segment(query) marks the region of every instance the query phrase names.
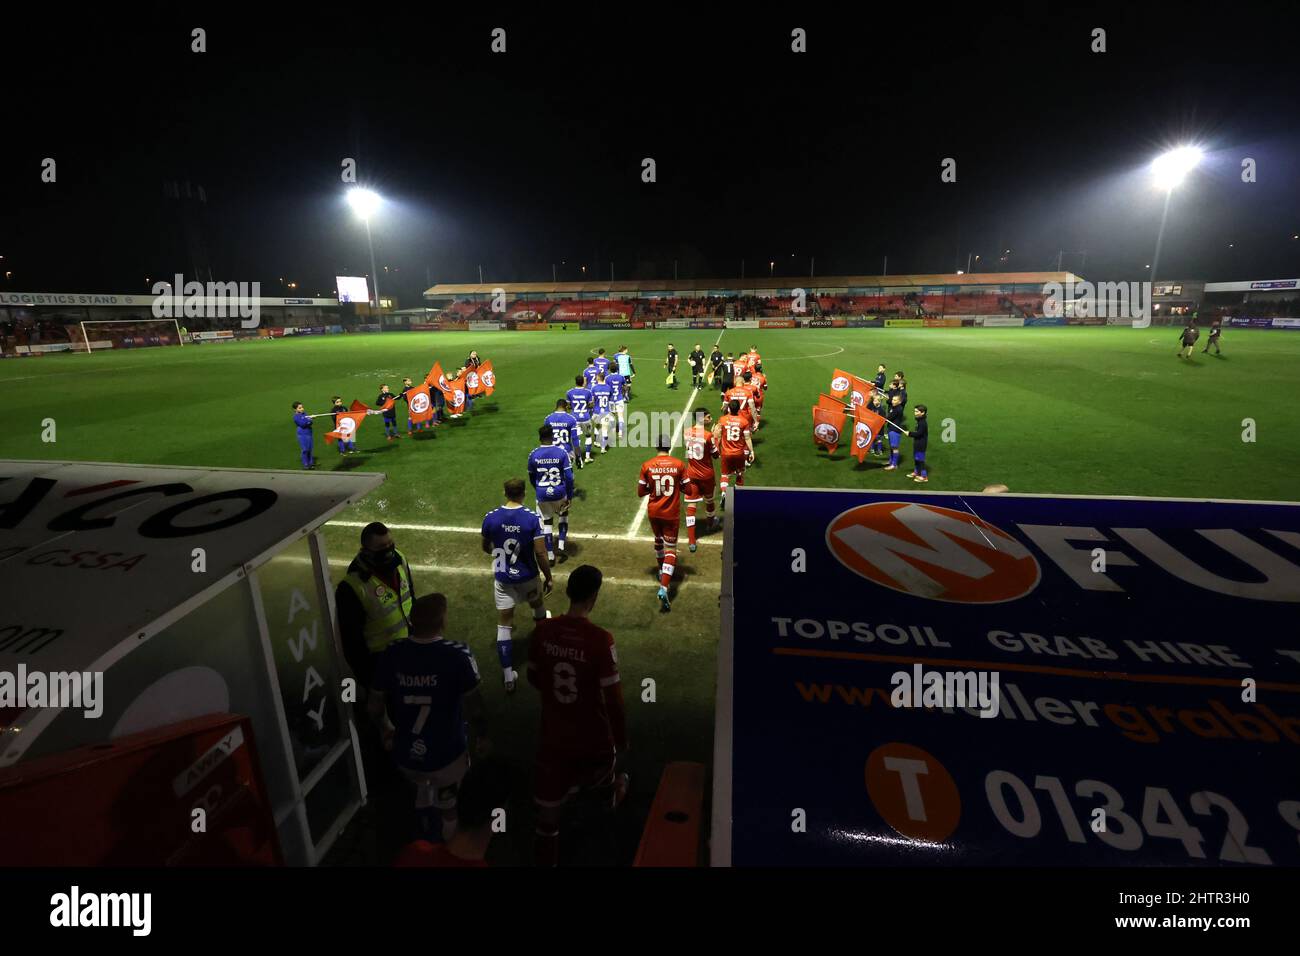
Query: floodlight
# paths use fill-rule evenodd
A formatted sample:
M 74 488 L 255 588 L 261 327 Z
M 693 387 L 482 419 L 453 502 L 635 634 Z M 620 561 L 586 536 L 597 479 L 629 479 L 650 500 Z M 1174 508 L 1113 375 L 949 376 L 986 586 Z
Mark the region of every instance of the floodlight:
M 1155 184 L 1162 189 L 1171 190 L 1180 184 L 1189 172 L 1198 165 L 1203 155 L 1201 150 L 1194 146 L 1185 146 L 1168 151 L 1155 159 L 1152 164 L 1152 171 L 1155 178 Z
M 347 201 L 357 215 L 364 220 L 368 220 L 382 203 L 382 199 L 374 192 L 368 189 L 358 187 L 349 190 L 346 195 Z

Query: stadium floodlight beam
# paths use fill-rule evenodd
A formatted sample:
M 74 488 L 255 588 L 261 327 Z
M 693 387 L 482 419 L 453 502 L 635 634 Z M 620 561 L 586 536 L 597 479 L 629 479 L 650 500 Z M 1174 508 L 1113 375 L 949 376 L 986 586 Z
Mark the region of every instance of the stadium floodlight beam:
M 1169 191 L 1182 183 L 1188 173 L 1198 165 L 1203 155 L 1201 149 L 1195 146 L 1184 146 L 1164 152 L 1152 162 L 1152 171 L 1157 187 Z
M 371 217 L 377 212 L 383 201 L 379 195 L 371 190 L 360 187 L 354 187 L 347 192 L 346 197 L 348 203 L 365 225 L 368 245 L 372 267 L 372 283 L 374 290 L 374 305 L 376 314 L 379 313 L 380 297 L 378 287 L 378 277 L 370 224 Z
M 1194 146 L 1184 146 L 1167 151 L 1156 158 L 1151 165 L 1156 187 L 1166 190 L 1160 225 L 1157 236 L 1155 251 L 1150 271 L 1150 278 L 1153 294 L 1163 238 L 1172 192 L 1201 161 L 1203 154 L 1201 148 Z

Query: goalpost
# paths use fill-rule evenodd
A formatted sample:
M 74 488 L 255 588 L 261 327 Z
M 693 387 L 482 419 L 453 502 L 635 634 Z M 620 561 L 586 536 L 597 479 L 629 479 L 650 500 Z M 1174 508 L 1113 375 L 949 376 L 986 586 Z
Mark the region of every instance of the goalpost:
M 174 318 L 150 318 L 146 319 L 94 320 L 85 320 L 80 323 L 85 349 L 88 354 L 93 351 L 87 330 L 87 325 L 139 325 L 147 323 L 171 323 L 175 327 L 177 342 L 182 348 L 185 344 L 183 339 L 178 321 Z

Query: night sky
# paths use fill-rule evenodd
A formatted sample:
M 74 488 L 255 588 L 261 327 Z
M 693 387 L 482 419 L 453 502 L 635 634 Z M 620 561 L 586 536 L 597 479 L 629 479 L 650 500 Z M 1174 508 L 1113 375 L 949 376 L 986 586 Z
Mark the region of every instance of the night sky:
M 135 292 L 192 264 L 180 227 L 182 204 L 164 197 L 164 181 L 203 185 L 207 199 L 195 221 L 216 280 L 262 282 L 263 294 L 333 293 L 333 275 L 369 272 L 364 231 L 342 201 L 341 160 L 355 157 L 361 180 L 389 200 L 373 227 L 383 292 L 411 307 L 430 281 L 515 281 L 590 278 L 670 277 L 737 277 L 739 272 L 807 277 L 814 256 L 816 275 L 880 273 L 951 272 L 979 254 L 978 271 L 1038 271 L 1063 266 L 1097 280 L 1141 279 L 1151 258 L 1163 195 L 1151 186 L 1148 163 L 1162 148 L 1196 141 L 1207 160 L 1173 196 L 1161 278 L 1250 279 L 1300 276 L 1300 111 L 1294 6 L 1189 8 L 1140 15 L 1125 7 L 1042 14 L 1038 5 L 951 13 L 917 3 L 889 8 L 791 5 L 787 14 L 756 4 L 717 14 L 697 6 L 529 5 L 526 13 L 468 3 L 449 15 L 446 4 L 313 6 L 275 16 L 199 4 L 80 16 L 50 5 L 48 17 L 10 20 L 5 31 L 5 136 L 0 171 L 0 290 Z M 189 53 L 193 26 L 207 27 L 208 53 Z M 1106 27 L 1108 53 L 1090 54 L 1090 30 Z M 808 54 L 789 52 L 793 27 L 808 30 Z M 1258 161 L 1258 183 L 1240 182 L 1243 157 Z M 490 53 L 490 30 L 507 30 L 507 53 Z M 57 183 L 40 182 L 41 160 L 57 159 Z M 944 157 L 957 159 L 957 183 L 939 181 Z M 640 181 L 644 157 L 657 161 L 657 183 Z

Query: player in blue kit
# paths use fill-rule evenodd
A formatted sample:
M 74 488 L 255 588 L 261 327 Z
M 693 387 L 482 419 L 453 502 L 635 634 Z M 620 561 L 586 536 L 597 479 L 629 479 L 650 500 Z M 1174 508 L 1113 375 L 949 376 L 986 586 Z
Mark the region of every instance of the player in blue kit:
M 582 373 L 582 384 L 589 389 L 595 385 L 599 371 L 595 365 L 595 359 L 592 357 L 587 357 L 587 364 Z
M 315 460 L 313 452 L 312 418 L 306 414 L 304 404 L 296 401 L 293 405 L 293 419 L 297 429 L 297 436 L 300 447 L 302 466 L 304 470 L 311 470 L 315 468 Z
M 613 390 L 612 407 L 617 427 L 617 434 L 619 438 L 623 437 L 626 431 L 627 379 L 619 372 L 613 370 L 605 375 L 606 382 Z
M 545 424 L 539 428 L 539 446 L 530 453 L 528 461 L 528 474 L 535 490 L 538 514 L 541 519 L 544 532 L 548 561 L 555 562 L 553 525 L 558 520 L 558 549 L 563 558 L 568 527 L 568 511 L 573 493 L 573 474 L 569 452 L 556 438 L 551 425 Z
M 544 598 L 554 585 L 547 556 L 545 537 L 539 516 L 524 506 L 526 484 L 523 479 L 513 478 L 504 482 L 505 504 L 486 514 L 481 529 L 481 549 L 492 557 L 495 605 L 498 611 L 497 648 L 507 693 L 514 693 L 518 676 L 512 665 L 512 631 L 516 604 L 527 603 L 532 607 L 534 621 L 550 617 L 544 606 Z
M 417 598 L 412 608 L 409 638 L 388 644 L 377 661 L 367 704 L 371 718 L 379 725 L 382 719 L 384 743 L 401 773 L 416 785 L 415 808 L 426 838 L 448 840 L 455 833 L 459 785 L 470 767 L 466 716 L 473 727 L 476 753 L 487 750 L 486 725 L 477 664 L 467 644 L 444 639 L 448 600 L 440 593 Z
M 545 418 L 544 423 L 551 426 L 555 443 L 569 451 L 571 463 L 576 461 L 580 469 L 585 464 L 579 452 L 580 435 L 578 421 L 570 411 L 567 399 L 558 399 L 554 411 Z
M 597 349 L 597 354 L 594 360 L 594 365 L 598 374 L 608 374 L 610 367 L 610 360 L 606 355 L 606 349 L 602 347 Z
M 598 374 L 596 383 L 591 389 L 593 397 L 593 404 L 594 428 L 599 431 L 602 456 L 607 451 L 610 425 L 613 412 L 613 388 L 607 383 L 605 374 Z
M 594 398 L 590 388 L 585 384 L 583 376 L 575 376 L 575 387 L 568 390 L 566 397 L 569 403 L 571 413 L 577 422 L 579 439 L 582 444 L 582 463 L 592 462 L 592 425 Z

